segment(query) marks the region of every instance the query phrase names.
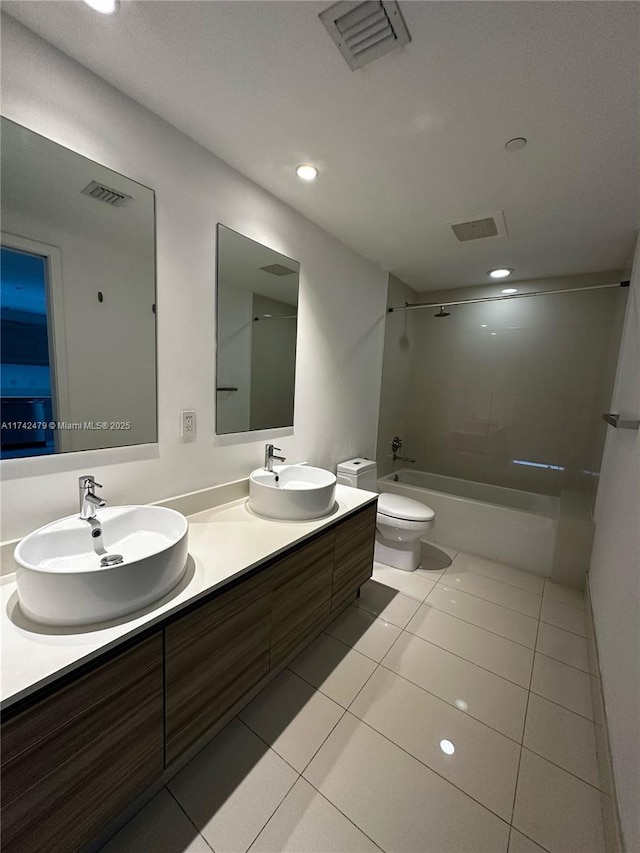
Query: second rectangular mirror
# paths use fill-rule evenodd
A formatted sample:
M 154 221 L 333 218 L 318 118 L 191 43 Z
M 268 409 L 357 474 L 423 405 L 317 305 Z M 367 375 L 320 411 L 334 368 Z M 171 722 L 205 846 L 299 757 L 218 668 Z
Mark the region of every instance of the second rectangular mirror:
M 299 263 L 220 224 L 217 228 L 217 377 L 216 433 L 224 434 L 293 426 L 299 274 Z

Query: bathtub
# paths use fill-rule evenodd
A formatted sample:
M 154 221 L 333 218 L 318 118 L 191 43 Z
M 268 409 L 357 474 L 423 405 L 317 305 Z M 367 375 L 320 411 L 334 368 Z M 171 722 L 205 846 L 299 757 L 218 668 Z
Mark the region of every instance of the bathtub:
M 425 538 L 432 542 L 453 547 L 544 576 L 551 575 L 559 508 L 559 498 L 413 470 L 403 469 L 378 479 L 378 491 L 402 495 L 419 501 L 431 507 L 436 515 L 434 524 Z

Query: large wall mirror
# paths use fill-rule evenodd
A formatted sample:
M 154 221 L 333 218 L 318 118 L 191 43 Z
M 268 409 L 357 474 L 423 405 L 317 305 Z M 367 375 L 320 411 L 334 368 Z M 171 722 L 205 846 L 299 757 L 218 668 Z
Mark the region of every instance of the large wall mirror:
M 2 223 L 0 280 L 2 433 L 1 451 L 2 459 L 157 442 L 155 283 L 155 220 L 153 191 L 2 117 L 1 132 Z
M 222 225 L 217 226 L 217 344 L 216 433 L 223 434 L 292 426 L 294 407 L 299 263 L 260 244 Z

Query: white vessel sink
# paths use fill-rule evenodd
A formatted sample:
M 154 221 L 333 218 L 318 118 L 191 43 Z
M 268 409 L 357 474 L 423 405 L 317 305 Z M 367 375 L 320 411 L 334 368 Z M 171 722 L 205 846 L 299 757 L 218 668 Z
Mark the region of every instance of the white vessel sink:
M 308 520 L 327 515 L 333 508 L 335 501 L 336 476 L 330 472 L 319 468 L 303 465 L 278 465 L 270 472 L 263 468 L 257 469 L 252 472 L 249 479 L 249 506 L 256 514 L 269 518 L 284 520 Z
M 188 523 L 182 514 L 168 508 L 152 506 L 122 506 L 97 510 L 96 520 L 86 521 L 75 516 L 66 517 L 36 530 L 19 543 L 14 554 L 17 564 L 17 590 L 20 606 L 25 615 L 38 622 L 54 625 L 71 625 L 88 624 L 116 618 L 145 606 L 162 597 L 179 582 L 186 569 L 188 538 Z M 117 565 L 103 565 L 116 554 L 124 559 Z M 103 534 L 95 536 L 96 529 L 101 529 Z

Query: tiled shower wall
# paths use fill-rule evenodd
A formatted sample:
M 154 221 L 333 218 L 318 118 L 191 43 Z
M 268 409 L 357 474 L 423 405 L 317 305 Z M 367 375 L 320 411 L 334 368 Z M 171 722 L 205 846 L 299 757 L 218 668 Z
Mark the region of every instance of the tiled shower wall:
M 627 291 L 622 288 L 451 307 L 449 317 L 435 318 L 436 309 L 411 312 L 408 323 L 404 313 L 387 315 L 387 335 L 393 337 L 396 324 L 404 327 L 411 356 L 404 454 L 416 458 L 416 469 L 558 496 L 563 487 L 595 494 L 606 427 L 600 415 L 609 409 Z M 564 288 L 619 281 L 625 275 L 618 272 L 513 284 L 521 291 Z M 498 294 L 504 285 L 419 294 L 419 301 L 453 300 Z

